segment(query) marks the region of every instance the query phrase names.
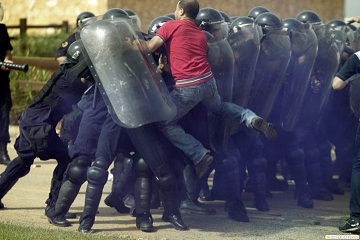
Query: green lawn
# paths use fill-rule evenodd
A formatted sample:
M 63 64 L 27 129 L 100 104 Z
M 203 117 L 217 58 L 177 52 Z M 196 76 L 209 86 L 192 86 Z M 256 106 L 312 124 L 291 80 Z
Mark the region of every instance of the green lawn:
M 96 240 L 103 240 L 105 239 L 110 240 L 114 239 L 121 240 L 130 240 L 130 238 L 120 238 L 120 237 L 96 234 L 90 234 L 92 233 L 85 234 L 77 232 L 67 232 L 62 230 L 56 231 L 58 230 L 50 230 L 38 228 L 30 227 L 24 227 L 10 224 L 0 223 L 0 239 L 3 240 L 61 240 L 65 239 L 78 240 L 83 240 L 87 239 Z

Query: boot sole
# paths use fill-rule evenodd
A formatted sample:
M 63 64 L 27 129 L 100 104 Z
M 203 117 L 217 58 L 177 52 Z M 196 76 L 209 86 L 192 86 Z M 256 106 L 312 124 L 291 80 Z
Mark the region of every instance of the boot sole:
M 48 222 L 53 225 L 55 226 L 62 227 L 68 227 L 72 225 L 70 223 L 66 224 L 58 224 L 54 222 L 49 218 L 48 217 Z
M 258 131 L 264 134 L 266 138 L 270 139 L 272 140 L 277 138 L 277 132 L 274 125 L 267 122 L 263 119 L 259 118 L 257 120 L 256 118 L 252 124 L 253 128 Z

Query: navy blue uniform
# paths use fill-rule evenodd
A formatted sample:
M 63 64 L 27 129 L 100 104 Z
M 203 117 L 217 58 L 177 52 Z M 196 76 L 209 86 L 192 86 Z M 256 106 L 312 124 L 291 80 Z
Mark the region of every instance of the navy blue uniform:
M 30 171 L 30 167 L 33 163 L 35 158 L 38 157 L 43 160 L 56 159 L 58 163 L 57 167 L 54 169 L 50 195 L 47 203 L 50 204 L 55 201 L 62 181 L 64 172 L 70 160 L 67 153 L 67 147 L 60 139 L 56 132 L 56 126 L 65 114 L 71 111 L 71 106 L 79 101 L 87 86 L 81 82 L 79 78 L 74 77 L 70 72 L 66 71 L 64 64 L 60 69 L 56 71 L 40 93 L 35 99 L 21 115 L 19 122 L 20 134 L 15 143 L 15 148 L 19 156 L 11 162 L 0 176 L 0 199 L 4 197 L 5 195 L 18 180 L 20 178 L 24 176 Z

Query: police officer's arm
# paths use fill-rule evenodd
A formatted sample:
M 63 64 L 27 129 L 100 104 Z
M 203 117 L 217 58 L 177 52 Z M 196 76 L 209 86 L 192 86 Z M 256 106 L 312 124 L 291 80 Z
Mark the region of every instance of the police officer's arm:
M 155 52 L 160 46 L 164 44 L 164 42 L 162 38 L 156 35 L 148 41 L 147 42 L 146 41 L 147 45 L 147 46 L 150 51 L 151 52 Z
M 332 88 L 336 90 L 340 90 L 344 88 L 347 85 L 345 81 L 336 76 L 335 76 L 332 81 Z

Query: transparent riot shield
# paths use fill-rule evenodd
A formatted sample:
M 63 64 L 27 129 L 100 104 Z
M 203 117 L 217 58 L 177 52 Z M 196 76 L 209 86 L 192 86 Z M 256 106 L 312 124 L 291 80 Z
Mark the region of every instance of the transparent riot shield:
M 235 61 L 234 72 L 233 97 L 233 102 L 241 106 L 246 106 L 249 98 L 254 78 L 256 64 L 259 56 L 260 49 L 259 26 L 254 24 L 255 23 L 245 24 L 246 25 L 237 26 L 230 30 L 228 38 L 228 41 L 232 49 Z
M 307 29 L 305 24 L 301 29 L 291 31 L 291 44 L 292 54 L 290 62 L 286 71 L 283 87 L 283 94 L 281 97 L 281 124 L 283 128 L 288 131 L 294 130 L 299 118 L 300 113 L 304 100 L 307 88 L 309 86 L 310 78 L 318 49 L 318 43 L 317 38 L 313 30 L 308 28 Z
M 282 86 L 286 69 L 290 60 L 291 52 L 291 45 L 288 31 L 275 30 L 265 34 L 261 40 L 260 51 L 256 67 L 250 98 L 246 107 L 249 108 L 262 118 L 269 119 L 268 118 Z
M 353 43 L 354 51 L 360 51 L 360 28 L 357 28 L 355 32 L 354 33 L 354 38 Z
M 234 71 L 234 56 L 231 48 L 226 38 L 220 37 L 214 38 L 211 33 L 207 33 L 208 41 L 208 53 L 207 57 L 208 61 L 211 66 L 212 72 L 216 80 L 217 85 L 219 93 L 223 101 L 231 102 L 232 100 L 233 83 Z M 227 148 L 228 140 L 229 136 L 229 127 L 228 120 L 221 119 L 221 116 L 209 115 L 209 127 L 210 143 L 214 150 L 217 151 L 223 150 Z
M 318 97 L 319 101 L 319 108 L 317 114 L 319 114 L 319 120 L 325 112 L 327 105 L 328 101 L 332 92 L 332 80 L 334 76 L 338 69 L 340 62 L 340 50 L 338 45 L 334 39 L 330 35 L 326 35 L 321 39 L 319 40 L 318 51 L 314 66 L 312 79 L 311 80 L 312 92 L 319 95 Z M 312 104 L 316 105 L 317 103 L 315 102 Z
M 135 26 L 125 19 L 117 18 L 112 19 L 102 19 L 89 23 L 82 27 L 80 37 L 83 42 L 84 48 L 84 55 L 105 101 L 114 120 L 118 124 L 127 128 L 135 128 L 153 122 L 171 119 L 176 113 L 176 107 L 172 101 L 164 82 L 160 74 L 156 72 L 156 64 L 151 54 L 143 41 L 141 33 Z

